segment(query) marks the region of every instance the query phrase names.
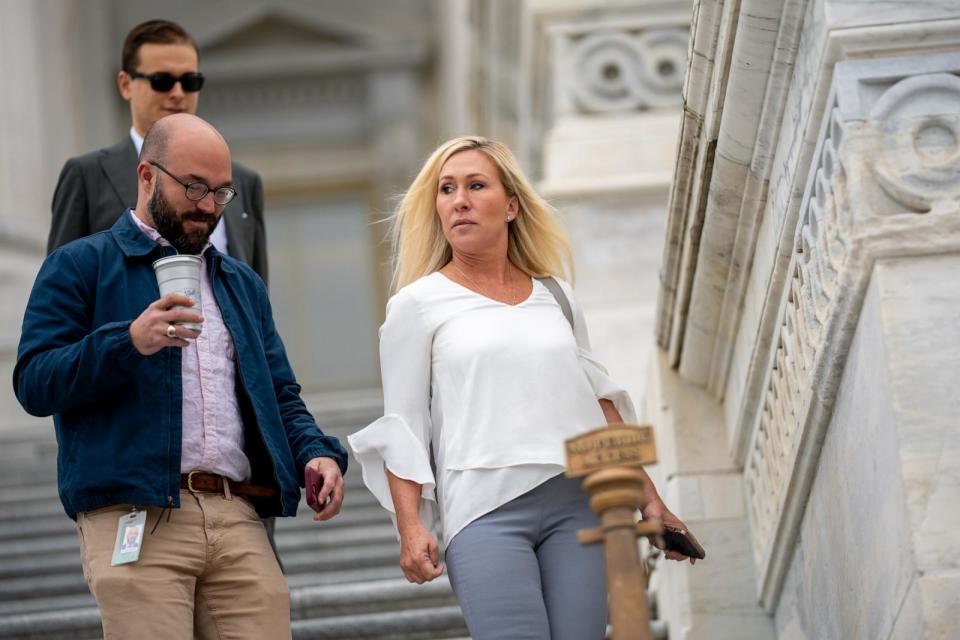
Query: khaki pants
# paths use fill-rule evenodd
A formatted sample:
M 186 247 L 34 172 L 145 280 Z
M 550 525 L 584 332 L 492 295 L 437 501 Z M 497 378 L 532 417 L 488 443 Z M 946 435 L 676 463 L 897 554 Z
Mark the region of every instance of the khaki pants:
M 162 514 L 161 508 L 149 507 L 142 548 L 138 562 L 111 567 L 119 517 L 130 510 L 130 505 L 118 505 L 78 514 L 77 521 L 84 575 L 101 612 L 105 639 L 164 638 L 188 640 L 194 636 L 207 639 L 282 639 L 291 637 L 289 592 L 261 522 L 251 504 L 243 497 L 209 493 L 192 494 L 184 490 L 180 492 L 181 508 Z M 149 533 L 163 515 L 154 533 Z

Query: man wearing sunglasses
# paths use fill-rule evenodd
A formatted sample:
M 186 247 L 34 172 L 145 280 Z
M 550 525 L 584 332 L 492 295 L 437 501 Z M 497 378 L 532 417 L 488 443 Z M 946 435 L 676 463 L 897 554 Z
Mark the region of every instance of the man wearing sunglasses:
M 122 52 L 122 68 L 117 74 L 119 93 L 129 103 L 132 123 L 129 135 L 115 145 L 68 160 L 63 168 L 53 198 L 52 221 L 47 248 L 48 252 L 75 239 L 110 228 L 124 210 L 136 203 L 137 194 L 136 169 L 143 137 L 156 121 L 173 113 L 196 113 L 199 94 L 205 79 L 198 69 L 199 53 L 194 39 L 178 24 L 163 20 L 152 20 L 134 27 L 126 37 Z M 236 197 L 226 206 L 222 222 L 214 231 L 211 240 L 218 249 L 251 265 L 263 280 L 267 280 L 267 253 L 263 214 L 263 192 L 260 177 L 248 168 L 234 163 L 232 168 Z

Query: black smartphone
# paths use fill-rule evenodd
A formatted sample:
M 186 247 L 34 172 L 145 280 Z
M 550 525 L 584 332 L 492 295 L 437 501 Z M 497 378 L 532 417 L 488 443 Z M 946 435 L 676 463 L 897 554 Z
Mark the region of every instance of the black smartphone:
M 696 539 L 693 534 L 683 529 L 664 525 L 661 536 L 663 540 L 665 550 L 675 551 L 692 558 L 699 559 L 705 559 L 705 552 L 703 548 Z

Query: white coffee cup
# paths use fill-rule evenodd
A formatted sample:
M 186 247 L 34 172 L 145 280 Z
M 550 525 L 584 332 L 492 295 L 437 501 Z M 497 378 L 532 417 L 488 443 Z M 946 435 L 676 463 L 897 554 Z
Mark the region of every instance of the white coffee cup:
M 161 297 L 171 293 L 178 293 L 190 297 L 194 302 L 194 307 L 184 307 L 179 305 L 173 308 L 182 308 L 202 315 L 202 310 L 200 292 L 200 270 L 202 262 L 200 256 L 190 255 L 176 255 L 162 258 L 155 261 L 152 265 L 157 278 Z M 196 323 L 179 322 L 175 324 L 200 332 L 203 325 Z

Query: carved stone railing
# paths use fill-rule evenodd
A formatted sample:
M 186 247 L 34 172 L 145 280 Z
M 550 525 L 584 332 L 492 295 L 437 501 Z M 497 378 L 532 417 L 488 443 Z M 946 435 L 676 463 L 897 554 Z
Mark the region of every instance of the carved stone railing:
M 841 228 L 850 225 L 837 214 L 845 208 L 836 200 L 842 197 L 842 191 L 833 188 L 845 180 L 837 151 L 842 138 L 842 129 L 837 108 L 831 107 L 830 125 L 821 143 L 818 160 L 801 215 L 801 224 L 791 265 L 787 296 L 783 308 L 777 345 L 752 450 L 749 455 L 745 471 L 745 481 L 755 542 L 754 559 L 760 565 L 781 512 L 782 502 L 790 476 L 790 461 L 795 459 L 801 434 L 800 422 L 811 387 L 810 378 L 823 338 L 823 330 L 837 290 L 838 275 L 842 270 L 847 248 Z
M 767 377 L 745 463 L 744 479 L 761 600 L 770 611 L 775 606 L 793 551 L 851 341 L 874 262 L 881 257 L 930 254 L 960 248 L 960 53 L 909 58 L 838 63 L 802 205 L 776 330 Z

